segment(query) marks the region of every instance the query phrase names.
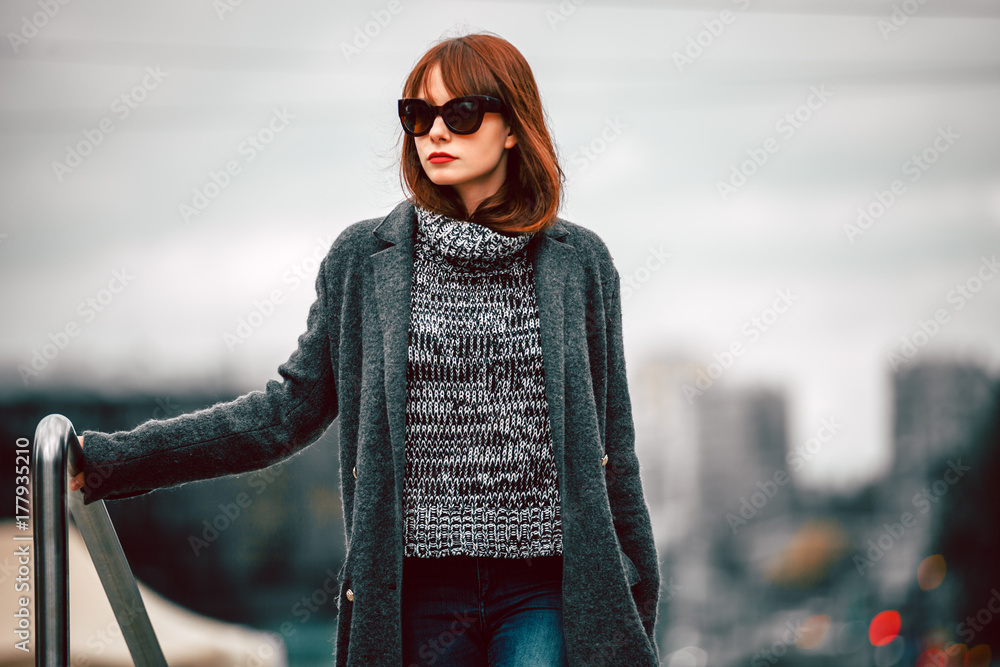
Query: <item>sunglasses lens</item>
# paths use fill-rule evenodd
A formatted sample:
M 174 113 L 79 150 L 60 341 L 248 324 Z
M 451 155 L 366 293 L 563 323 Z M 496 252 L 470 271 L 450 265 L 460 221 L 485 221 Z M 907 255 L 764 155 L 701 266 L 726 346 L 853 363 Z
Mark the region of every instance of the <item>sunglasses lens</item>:
M 479 125 L 482 115 L 480 111 L 480 101 L 473 98 L 460 98 L 446 105 L 442 115 L 447 125 L 456 133 L 466 133 L 470 132 Z
M 429 130 L 433 122 L 433 116 L 431 111 L 427 104 L 420 101 L 410 101 L 405 104 L 401 114 L 401 120 L 404 127 L 407 131 L 419 134 L 423 134 Z

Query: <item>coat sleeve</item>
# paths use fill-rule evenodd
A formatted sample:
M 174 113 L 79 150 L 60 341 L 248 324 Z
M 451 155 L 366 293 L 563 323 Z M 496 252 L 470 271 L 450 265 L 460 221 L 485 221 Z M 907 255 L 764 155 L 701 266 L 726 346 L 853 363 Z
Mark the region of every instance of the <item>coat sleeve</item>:
M 639 571 L 640 579 L 632 588 L 632 593 L 648 637 L 655 648 L 654 629 L 659 601 L 660 575 L 650 518 L 640 479 L 640 466 L 634 450 L 635 436 L 630 397 L 627 382 L 622 333 L 622 323 L 619 274 L 615 268 L 605 286 L 605 315 L 607 322 L 607 393 L 605 425 L 606 449 L 608 456 L 607 488 L 616 532 L 623 550 Z
M 338 414 L 337 392 L 331 354 L 331 318 L 337 314 L 327 283 L 327 270 L 333 254 L 322 262 L 316 282 L 316 299 L 309 310 L 306 331 L 299 337 L 297 348 L 278 369 L 282 381 L 269 380 L 264 391 L 253 391 L 233 400 L 170 419 L 148 421 L 131 430 L 108 434 L 92 431 L 82 432 L 84 440 L 85 504 L 100 500 L 132 497 L 161 487 L 259 469 L 280 461 L 318 439 Z

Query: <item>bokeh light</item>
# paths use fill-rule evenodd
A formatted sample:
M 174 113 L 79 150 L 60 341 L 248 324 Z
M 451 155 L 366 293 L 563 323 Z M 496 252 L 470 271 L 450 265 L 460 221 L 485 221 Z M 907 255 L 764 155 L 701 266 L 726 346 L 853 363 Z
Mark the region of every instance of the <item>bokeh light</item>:
M 905 651 L 905 643 L 902 637 L 897 636 L 890 642 L 884 645 L 875 647 L 874 659 L 876 667 L 895 667 L 899 665 Z
M 920 564 L 917 573 L 918 584 L 922 590 L 931 590 L 937 588 L 942 582 L 946 573 L 946 563 L 944 557 L 938 553 L 925 558 Z
M 808 650 L 818 647 L 826 638 L 830 628 L 831 620 L 828 615 L 819 614 L 811 616 L 803 620 L 799 627 L 799 635 L 796 641 L 796 646 L 801 649 Z
M 963 667 L 989 667 L 991 660 L 992 654 L 990 646 L 986 644 L 980 644 L 972 648 L 967 655 Z
M 699 647 L 689 646 L 678 650 L 672 654 L 668 663 L 668 667 L 705 667 L 707 660 L 707 655 L 705 651 Z
M 830 568 L 840 560 L 849 543 L 847 533 L 837 520 L 808 520 L 791 535 L 783 549 L 767 560 L 764 566 L 764 574 L 773 583 L 787 587 L 798 588 L 813 586 L 827 576 Z
M 881 646 L 890 643 L 899 633 L 901 625 L 901 619 L 899 613 L 894 610 L 886 610 L 876 615 L 871 622 L 869 626 L 869 639 L 872 644 L 876 646 Z

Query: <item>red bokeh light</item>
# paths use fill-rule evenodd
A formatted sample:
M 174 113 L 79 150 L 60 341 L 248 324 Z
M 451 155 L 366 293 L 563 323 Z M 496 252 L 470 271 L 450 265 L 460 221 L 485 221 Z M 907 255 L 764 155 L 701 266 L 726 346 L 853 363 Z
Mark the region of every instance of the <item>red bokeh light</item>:
M 869 638 L 872 644 L 876 646 L 880 646 L 888 644 L 898 635 L 901 625 L 901 619 L 899 613 L 893 610 L 886 610 L 876 615 L 871 622 L 869 628 Z

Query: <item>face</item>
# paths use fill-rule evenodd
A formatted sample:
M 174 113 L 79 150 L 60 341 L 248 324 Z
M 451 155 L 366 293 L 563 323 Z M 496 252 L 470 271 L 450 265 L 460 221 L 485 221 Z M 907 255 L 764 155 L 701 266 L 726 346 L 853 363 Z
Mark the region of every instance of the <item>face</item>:
M 436 117 L 430 131 L 424 136 L 413 138 L 422 167 L 431 181 L 437 185 L 454 187 L 465 203 L 466 209 L 470 215 L 480 203 L 498 190 L 506 178 L 507 151 L 516 144 L 516 139 L 500 113 L 485 113 L 481 127 L 472 135 L 456 135 L 449 130 L 441 116 Z M 426 76 L 420 98 L 435 106 L 441 105 L 455 97 L 444 86 L 439 66 L 435 64 Z M 434 153 L 445 153 L 455 159 L 430 159 Z

